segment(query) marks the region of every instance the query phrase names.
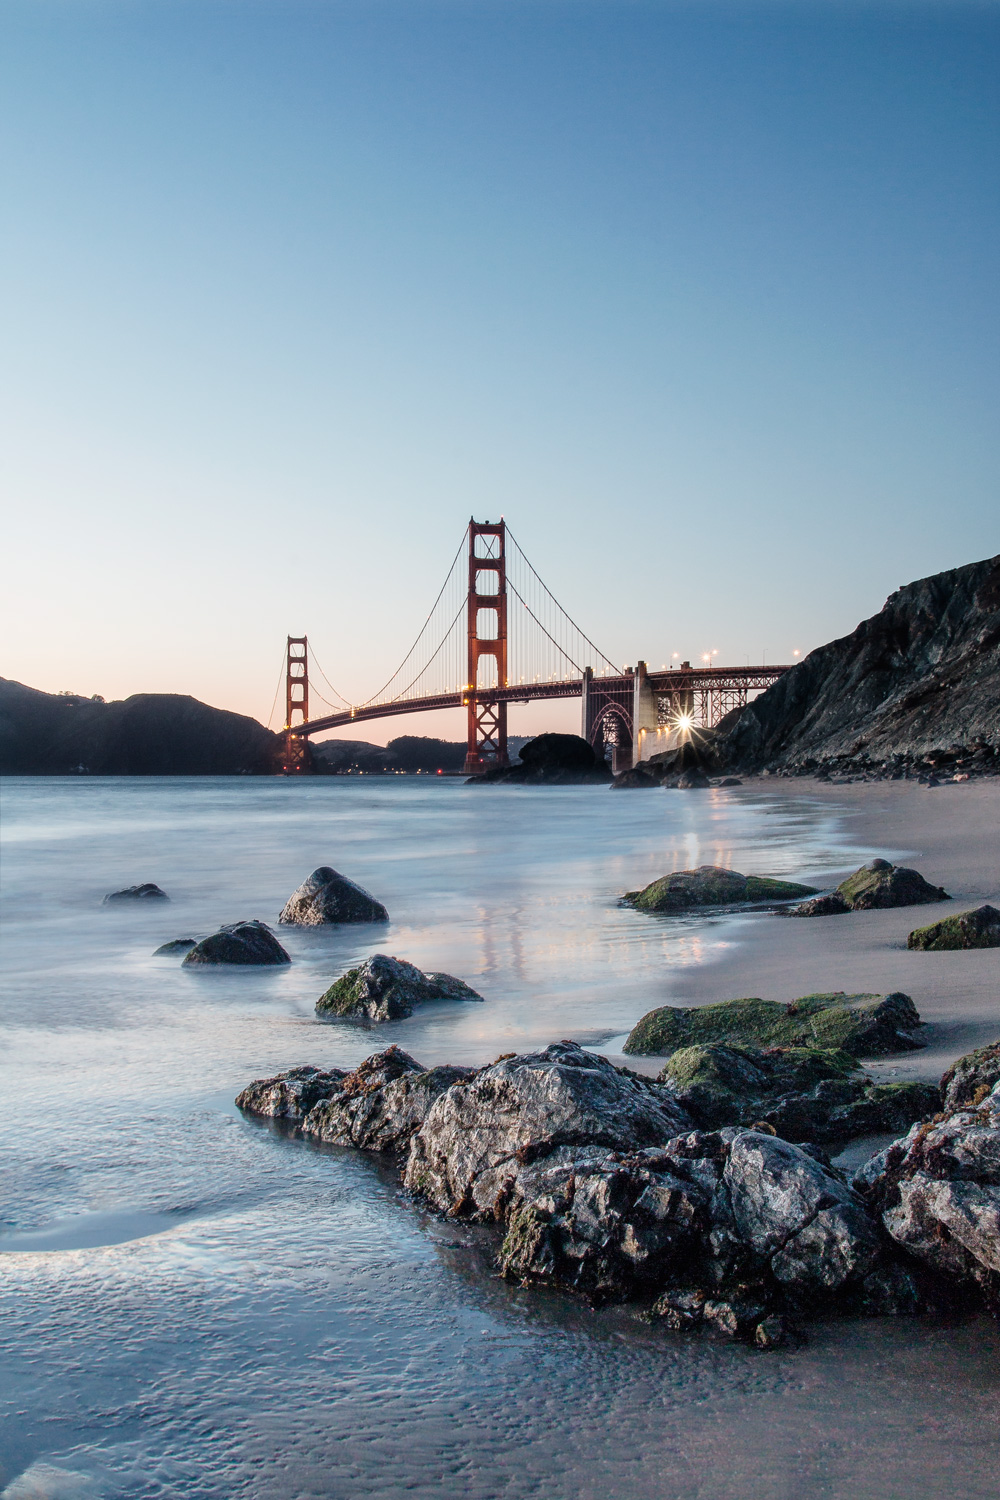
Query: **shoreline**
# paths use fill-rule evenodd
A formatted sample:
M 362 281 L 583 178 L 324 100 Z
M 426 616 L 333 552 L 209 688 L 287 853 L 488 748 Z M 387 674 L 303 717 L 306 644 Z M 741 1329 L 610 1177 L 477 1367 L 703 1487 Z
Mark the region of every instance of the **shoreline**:
M 983 902 L 1000 906 L 1000 782 L 985 779 L 930 789 L 905 781 L 816 786 L 825 804 L 837 806 L 845 833 L 856 842 L 888 851 L 907 850 L 903 861 L 949 892 L 952 901 L 824 917 L 794 918 L 770 914 L 742 919 L 733 942 L 712 957 L 679 973 L 667 1004 L 696 1005 L 750 995 L 786 1002 L 809 993 L 842 990 L 850 993 L 903 991 L 913 999 L 927 1028 L 925 1049 L 880 1061 L 869 1069 L 877 1077 L 936 1079 L 957 1057 L 1000 1037 L 1000 949 L 936 953 L 910 952 L 906 936 L 913 929 Z M 755 778 L 745 780 L 743 790 L 780 799 L 801 797 L 809 785 L 798 779 Z M 656 1072 L 662 1060 L 622 1056 L 625 1066 Z

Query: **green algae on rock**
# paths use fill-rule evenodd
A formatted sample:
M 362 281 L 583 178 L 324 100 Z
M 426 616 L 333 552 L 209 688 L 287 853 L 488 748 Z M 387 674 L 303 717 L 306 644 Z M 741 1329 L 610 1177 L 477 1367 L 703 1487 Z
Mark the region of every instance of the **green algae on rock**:
M 979 908 L 944 919 L 937 923 L 911 931 L 907 940 L 907 948 L 919 951 L 946 951 L 1000 947 L 1000 911 L 985 903 Z
M 670 1057 L 658 1078 L 671 1087 L 701 1130 L 731 1126 L 770 1127 L 779 1137 L 796 1143 L 809 1142 L 825 1145 L 866 1134 L 899 1133 L 940 1108 L 941 1094 L 938 1085 L 913 1081 L 894 1084 L 877 1083 L 861 1070 L 855 1058 L 841 1050 L 818 1048 L 741 1048 L 715 1044 L 681 1048 Z
M 835 890 L 791 908 L 787 914 L 795 916 L 820 916 L 862 910 L 881 909 L 951 900 L 942 887 L 934 887 L 915 870 L 894 865 L 883 859 L 875 859 L 846 878 Z
M 840 1049 L 853 1056 L 875 1056 L 916 1049 L 924 1045 L 911 1034 L 922 1023 L 911 999 L 900 991 L 887 995 L 835 992 L 804 996 L 787 1005 L 758 998 L 741 998 L 693 1008 L 663 1006 L 650 1011 L 639 1020 L 622 1047 L 626 1054 L 669 1056 L 681 1048 L 722 1042 L 735 1046 Z
M 763 876 L 747 876 L 730 869 L 707 865 L 691 870 L 679 871 L 657 879 L 641 890 L 625 893 L 620 903 L 650 913 L 681 911 L 700 906 L 719 906 L 762 903 L 792 900 L 815 893 L 816 888 Z
M 364 1017 L 376 1021 L 401 1019 L 410 1016 L 416 1004 L 437 1000 L 482 1001 L 483 997 L 457 977 L 437 972 L 425 973 L 409 962 L 382 954 L 375 954 L 362 964 L 341 976 L 317 1001 L 316 1012 L 320 1015 Z

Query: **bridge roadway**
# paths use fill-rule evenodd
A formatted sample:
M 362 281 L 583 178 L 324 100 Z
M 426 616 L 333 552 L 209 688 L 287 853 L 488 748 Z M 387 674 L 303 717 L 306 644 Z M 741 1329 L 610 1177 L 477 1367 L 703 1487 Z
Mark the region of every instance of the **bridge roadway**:
M 553 681 L 515 684 L 504 687 L 462 691 L 360 706 L 311 720 L 295 726 L 292 732 L 297 738 L 365 721 L 397 715 L 465 707 L 469 701 L 519 703 L 543 699 L 560 699 L 583 696 L 583 677 Z M 702 691 L 741 695 L 766 689 L 790 669 L 790 665 L 749 667 L 676 668 L 647 674 L 649 687 L 657 696 L 676 695 Z M 632 692 L 635 673 L 630 671 L 622 674 L 589 678 L 589 689 L 614 698 Z

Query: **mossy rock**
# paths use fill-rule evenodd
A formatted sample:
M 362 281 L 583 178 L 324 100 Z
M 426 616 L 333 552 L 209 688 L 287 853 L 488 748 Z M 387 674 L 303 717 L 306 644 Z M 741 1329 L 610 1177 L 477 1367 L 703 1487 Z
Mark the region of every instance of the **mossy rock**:
M 700 1129 L 718 1129 L 728 1126 L 768 1127 L 788 1141 L 827 1144 L 865 1134 L 906 1131 L 913 1122 L 933 1114 L 940 1106 L 940 1091 L 934 1083 L 910 1082 L 887 1084 L 874 1083 L 853 1056 L 840 1050 L 813 1047 L 757 1048 L 712 1044 L 681 1048 L 669 1058 L 658 1078 L 679 1098 Z
M 701 1128 L 713 1129 L 732 1124 L 751 1124 L 764 1117 L 768 1103 L 780 1096 L 804 1093 L 822 1082 L 849 1080 L 859 1071 L 856 1060 L 842 1051 L 815 1048 L 759 1049 L 715 1044 L 688 1046 L 673 1052 L 658 1077 L 671 1086 Z
M 916 870 L 894 866 L 887 861 L 876 859 L 847 877 L 837 888 L 837 892 L 852 910 L 881 909 L 907 905 L 939 902 L 950 898 L 943 888 L 931 886 Z
M 987 904 L 973 910 L 912 931 L 908 936 L 907 948 L 919 951 L 948 951 L 1000 947 L 1000 911 Z
M 350 970 L 333 983 L 316 1003 L 317 1015 L 363 1017 L 375 1021 L 403 1019 L 411 1015 L 415 1005 L 435 1000 L 457 1000 L 480 1001 L 484 998 L 459 978 L 440 972 L 424 972 L 408 961 L 376 953 L 359 966 Z
M 626 893 L 621 902 L 643 912 L 656 913 L 682 911 L 697 907 L 754 904 L 795 900 L 815 894 L 817 888 L 764 876 L 747 876 L 733 870 L 714 866 L 703 866 L 693 870 L 680 871 L 657 879 L 641 890 Z
M 758 998 L 740 998 L 695 1008 L 659 1007 L 643 1016 L 630 1034 L 622 1050 L 627 1054 L 668 1056 L 684 1047 L 724 1043 L 737 1047 L 788 1047 L 844 1051 L 853 1056 L 885 1055 L 922 1046 L 911 1033 L 921 1022 L 910 998 L 898 992 L 890 995 L 834 993 L 809 994 L 787 1005 Z

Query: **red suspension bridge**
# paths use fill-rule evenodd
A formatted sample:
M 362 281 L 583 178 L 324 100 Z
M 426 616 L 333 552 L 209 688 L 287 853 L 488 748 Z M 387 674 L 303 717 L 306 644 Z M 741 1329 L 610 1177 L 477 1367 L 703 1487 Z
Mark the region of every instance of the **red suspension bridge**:
M 432 609 L 402 664 L 379 692 L 361 704 L 350 704 L 323 675 L 305 637 L 288 637 L 284 670 L 286 695 L 284 770 L 299 773 L 308 767 L 307 739 L 312 735 L 394 715 L 466 707 L 468 743 L 465 772 L 478 775 L 493 766 L 507 764 L 507 712 L 509 703 L 578 697 L 582 700 L 581 733 L 600 754 L 610 754 L 616 772 L 670 744 L 689 727 L 715 727 L 731 710 L 745 706 L 749 696 L 771 685 L 789 666 L 695 668 L 688 662 L 656 672 L 640 660 L 634 667 L 619 668 L 583 632 L 560 605 L 525 556 L 504 521 L 479 523 L 471 520 Z M 311 700 L 317 699 L 331 712 L 310 717 Z M 320 677 L 336 701 L 325 698 L 315 681 Z

